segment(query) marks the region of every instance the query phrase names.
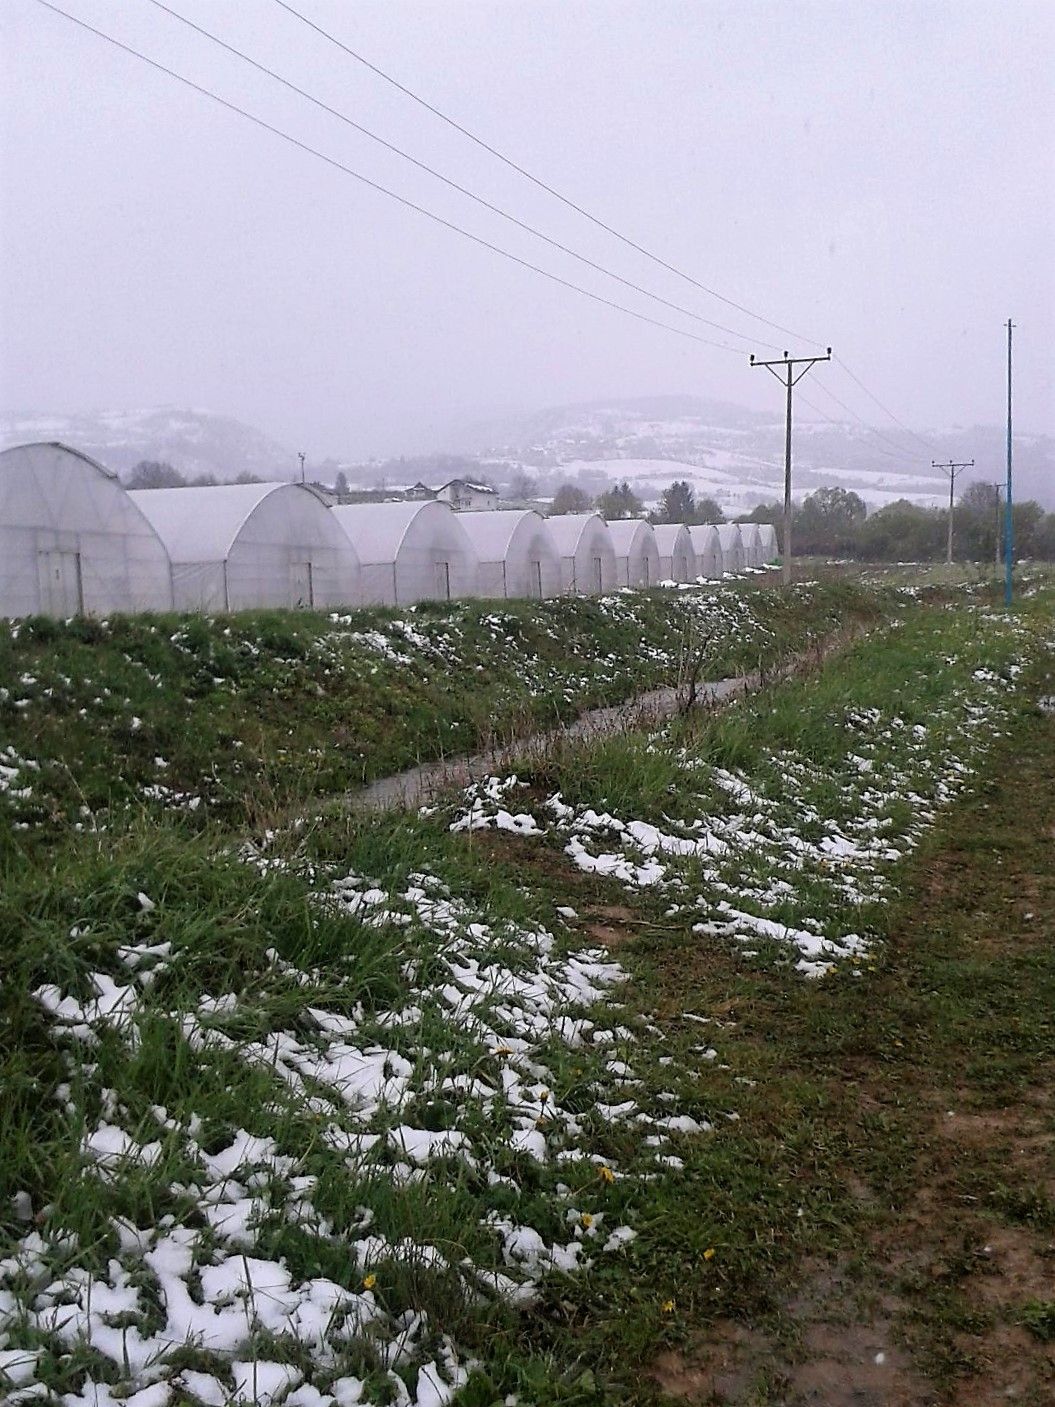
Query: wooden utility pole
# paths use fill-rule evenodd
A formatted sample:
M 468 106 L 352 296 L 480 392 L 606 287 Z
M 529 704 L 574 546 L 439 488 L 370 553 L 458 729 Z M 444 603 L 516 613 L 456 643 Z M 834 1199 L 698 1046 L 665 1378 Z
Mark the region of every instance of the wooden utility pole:
M 794 385 L 817 363 L 831 360 L 832 349 L 828 346 L 825 356 L 791 358 L 785 349 L 782 359 L 758 361 L 752 353 L 750 360 L 751 366 L 768 368 L 786 388 L 785 479 L 784 492 L 783 535 L 783 580 L 785 587 L 791 583 L 792 533 L 792 393 Z M 795 374 L 793 368 L 801 364 L 802 370 Z
M 947 543 L 947 563 L 951 566 L 953 562 L 953 534 L 954 488 L 956 476 L 964 469 L 975 465 L 973 457 L 971 461 L 959 462 L 949 461 L 945 462 L 931 461 L 932 467 L 943 469 L 949 476 L 949 501 Z

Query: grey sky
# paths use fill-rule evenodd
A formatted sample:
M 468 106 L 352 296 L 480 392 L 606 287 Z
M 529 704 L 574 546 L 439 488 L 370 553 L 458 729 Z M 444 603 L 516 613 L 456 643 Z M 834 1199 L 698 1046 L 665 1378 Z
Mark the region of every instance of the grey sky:
M 787 340 L 662 272 L 533 188 L 266 0 L 171 0 L 167 3 L 465 184 L 631 279 L 760 338 L 736 357 L 633 322 L 470 245 L 181 87 L 28 0 L 6 0 L 0 12 L 2 92 L 0 412 L 176 404 L 233 414 L 319 456 L 420 450 L 451 424 L 494 412 L 614 395 L 692 392 L 777 409 L 781 391 L 767 374 L 748 369 L 746 350 Z M 897 415 L 921 427 L 1002 419 L 1005 318 L 1015 316 L 1018 417 L 1023 428 L 1055 430 L 1052 348 L 1055 344 L 1055 5 L 1047 0 L 935 3 L 674 3 L 670 0 L 520 3 L 297 0 L 298 8 L 579 203 L 725 295 L 833 347 Z M 692 327 L 511 228 L 247 68 L 142 0 L 57 0 L 69 10 L 437 212 L 597 292 Z M 840 369 L 824 369 L 808 394 L 833 417 L 844 418 L 822 384 L 872 422 L 884 420 Z

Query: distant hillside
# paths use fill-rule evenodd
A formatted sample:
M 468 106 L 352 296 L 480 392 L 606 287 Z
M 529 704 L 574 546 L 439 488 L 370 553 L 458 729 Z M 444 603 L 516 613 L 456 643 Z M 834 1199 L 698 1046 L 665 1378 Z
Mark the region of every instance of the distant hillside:
M 551 497 L 563 481 L 579 482 L 589 493 L 599 492 L 609 480 L 629 478 L 645 502 L 651 505 L 672 479 L 687 478 L 728 512 L 737 513 L 782 496 L 784 428 L 781 412 L 759 413 L 725 402 L 687 396 L 657 396 L 598 401 L 557 407 L 468 427 L 457 438 L 462 453 L 339 464 L 333 461 L 308 465 L 310 475 L 330 484 L 340 467 L 351 484 L 366 488 L 442 481 L 457 474 L 508 486 L 513 497 Z M 62 439 L 125 475 L 142 459 L 167 460 L 188 479 L 207 474 L 225 482 L 241 475 L 294 480 L 300 475 L 296 454 L 248 424 L 204 411 L 164 408 L 67 416 L 29 416 L 0 420 L 0 447 L 33 440 Z M 826 485 L 856 490 L 873 509 L 903 496 L 926 506 L 945 502 L 947 481 L 929 465 L 931 458 L 975 459 L 977 467 L 961 480 L 1002 481 L 1005 469 L 1005 443 L 1002 425 L 922 430 L 925 445 L 895 426 L 881 425 L 878 435 L 861 424 L 801 419 L 795 426 L 795 493 L 798 498 Z M 1016 495 L 1055 510 L 1055 436 L 1018 435 L 1015 442 Z
M 124 476 L 142 459 L 167 461 L 190 479 L 207 473 L 222 481 L 234 480 L 241 473 L 263 478 L 294 479 L 299 468 L 296 455 L 258 430 L 235 419 L 202 411 L 167 407 L 162 408 L 115 412 L 108 411 L 67 416 L 29 416 L 0 420 L 0 447 L 32 441 L 60 440 L 88 454 Z
M 608 400 L 558 407 L 469 429 L 464 438 L 487 457 L 521 465 L 530 473 L 586 480 L 628 477 L 647 503 L 674 477 L 688 478 L 728 510 L 737 511 L 783 492 L 784 416 L 755 412 L 724 402 L 684 396 Z M 931 458 L 975 459 L 977 467 L 963 479 L 1002 480 L 1005 470 L 1005 439 L 1002 425 L 921 430 L 923 442 L 896 426 L 885 424 L 872 429 L 855 422 L 832 423 L 808 418 L 805 409 L 795 428 L 794 460 L 796 497 L 826 485 L 856 490 L 873 508 L 902 497 L 927 505 L 944 503 L 948 481 L 930 466 Z M 1021 434 L 1015 441 L 1016 495 L 1035 499 L 1055 510 L 1055 437 Z

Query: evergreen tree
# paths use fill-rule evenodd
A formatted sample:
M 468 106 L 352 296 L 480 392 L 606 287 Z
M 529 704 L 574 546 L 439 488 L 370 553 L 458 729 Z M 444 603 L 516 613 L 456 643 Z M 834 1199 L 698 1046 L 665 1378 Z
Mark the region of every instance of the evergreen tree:
M 696 503 L 693 491 L 689 483 L 683 480 L 673 482 L 663 493 L 655 516 L 656 522 L 669 524 L 682 523 L 690 524 L 696 521 Z
M 597 509 L 606 520 L 610 520 L 640 517 L 643 511 L 643 504 L 632 490 L 628 481 L 624 480 L 599 496 L 597 500 Z
M 559 488 L 551 506 L 551 515 L 558 516 L 587 512 L 591 507 L 591 501 L 582 489 L 566 483 Z

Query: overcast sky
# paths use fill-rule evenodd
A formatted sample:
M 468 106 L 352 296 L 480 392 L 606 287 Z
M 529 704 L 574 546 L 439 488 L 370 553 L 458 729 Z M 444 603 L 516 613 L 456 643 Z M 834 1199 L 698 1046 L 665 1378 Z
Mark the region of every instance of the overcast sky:
M 640 257 L 504 167 L 269 0 L 167 0 L 168 4 L 419 158 L 632 281 L 747 335 L 736 340 L 662 308 L 530 238 L 260 75 L 143 0 L 57 0 L 66 9 L 440 215 L 604 296 L 738 348 L 734 355 L 637 322 L 472 245 L 133 59 L 29 0 L 5 0 L 1 8 L 0 413 L 180 405 L 235 415 L 316 456 L 413 452 L 474 417 L 601 397 L 690 392 L 778 410 L 782 392 L 767 372 L 749 369 L 747 351 L 828 343 L 894 413 L 919 428 L 1002 420 L 1006 317 L 1015 317 L 1017 422 L 1032 430 L 1055 430 L 1052 350 L 1055 345 L 1055 4 L 1048 0 L 936 0 L 932 3 L 713 0 L 293 1 L 302 12 L 577 203 L 706 285 L 800 334 L 795 340 L 739 313 Z M 844 418 L 824 386 L 873 423 L 890 425 L 839 366 L 801 388 L 829 414 Z

